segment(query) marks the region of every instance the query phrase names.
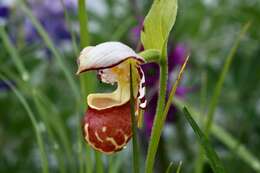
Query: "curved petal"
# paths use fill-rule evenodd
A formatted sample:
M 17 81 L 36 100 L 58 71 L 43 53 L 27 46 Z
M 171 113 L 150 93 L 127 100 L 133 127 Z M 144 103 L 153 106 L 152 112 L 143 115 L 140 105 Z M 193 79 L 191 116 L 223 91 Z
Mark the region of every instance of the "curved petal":
M 112 67 L 130 58 L 134 58 L 135 59 L 141 63 L 145 62 L 145 61 L 142 57 L 137 54 L 129 47 L 119 42 L 107 42 L 99 44 L 97 46 L 93 47 L 86 47 L 80 54 L 78 61 L 79 68 L 78 69 L 77 74 L 79 74 L 85 71 L 102 69 Z
M 117 83 L 117 89 L 114 91 L 110 93 L 97 93 L 89 94 L 87 98 L 88 105 L 92 108 L 98 110 L 102 110 L 117 106 L 123 105 L 124 104 L 130 100 L 130 64 L 132 64 L 134 68 L 132 69 L 133 79 L 133 88 L 134 96 L 136 99 L 138 98 L 137 104 L 140 104 L 143 109 L 145 105 L 145 97 L 144 99 L 145 92 L 144 83 L 145 81 L 144 76 L 140 67 L 140 66 L 137 61 L 133 59 L 129 59 L 111 68 L 107 68 L 105 69 L 99 70 L 99 76 L 102 82 L 108 83 L 112 84 Z
M 147 101 L 145 97 L 146 90 L 145 83 L 145 76 L 143 71 L 141 67 L 139 65 L 138 70 L 140 77 L 139 88 L 138 95 L 139 103 L 140 101 L 139 106 L 140 108 L 145 109 L 146 107 Z

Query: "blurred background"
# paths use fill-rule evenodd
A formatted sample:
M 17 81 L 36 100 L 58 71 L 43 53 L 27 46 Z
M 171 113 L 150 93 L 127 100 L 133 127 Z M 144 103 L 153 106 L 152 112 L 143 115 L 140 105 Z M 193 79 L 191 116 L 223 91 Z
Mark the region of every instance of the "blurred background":
M 49 172 L 80 172 L 84 169 L 95 168 L 94 153 L 83 144 L 79 137 L 80 121 L 84 114 L 80 105 L 86 104 L 85 100 L 79 103 L 80 91 L 79 77 L 74 75 L 77 67 L 76 60 L 80 50 L 80 32 L 77 0 L 28 0 L 24 3 L 14 0 L 0 0 L 0 72 L 1 76 L 0 85 L 0 172 L 41 172 L 41 159 L 46 155 Z M 226 76 L 214 116 L 213 129 L 210 139 L 225 166 L 228 172 L 246 173 L 251 172 L 260 172 L 260 56 L 260 22 L 260 0 L 180 0 L 177 19 L 171 35 L 168 47 L 169 71 L 169 83 L 173 82 L 187 54 L 190 53 L 191 57 L 183 79 L 176 93 L 177 97 L 170 110 L 160 143 L 156 161 L 155 172 L 164 172 L 171 161 L 177 166 L 182 161 L 182 172 L 204 172 L 208 173 L 212 172 L 206 159 L 201 171 L 197 166 L 200 150 L 193 132 L 189 125 L 183 116 L 181 110 L 183 104 L 188 105 L 198 116 L 198 124 L 202 123 L 201 118 L 206 116 L 212 96 L 224 64 L 231 49 L 239 35 L 240 30 L 247 22 L 251 22 L 251 26 L 241 41 L 234 55 L 234 59 Z M 148 0 L 87 0 L 87 8 L 89 32 L 89 44 L 93 45 L 107 41 L 120 41 L 141 52 L 140 34 L 142 23 L 152 3 Z M 157 100 L 157 88 L 159 72 L 157 64 L 148 64 L 143 66 L 147 82 L 147 98 L 149 103 L 144 115 L 143 127 L 139 131 L 139 139 L 143 164 L 146 153 Z M 113 156 L 101 156 L 108 172 L 131 172 L 131 148 L 129 143 L 127 149 Z M 114 87 L 99 83 L 93 73 L 88 82 L 93 92 L 113 90 Z M 39 149 L 40 142 L 44 145 Z M 42 141 L 36 138 L 35 133 Z

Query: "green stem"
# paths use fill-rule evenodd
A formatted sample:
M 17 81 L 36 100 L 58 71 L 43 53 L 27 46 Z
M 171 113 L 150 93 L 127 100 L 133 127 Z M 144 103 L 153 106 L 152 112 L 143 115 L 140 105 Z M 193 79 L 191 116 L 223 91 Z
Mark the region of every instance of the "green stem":
M 155 62 L 159 63 L 160 59 L 160 52 L 157 50 L 153 49 L 150 49 L 146 50 L 142 52 L 139 53 L 139 55 L 145 59 L 148 63 L 151 62 Z
M 171 162 L 167 168 L 165 172 L 166 173 L 171 173 L 173 168 L 173 162 Z
M 103 173 L 104 171 L 104 169 L 102 159 L 102 154 L 97 151 L 95 151 L 96 166 L 96 173 Z
M 0 26 L 0 37 L 2 38 L 4 45 L 6 48 L 9 54 L 10 54 L 13 61 L 22 78 L 24 81 L 28 81 L 29 79 L 29 75 L 17 52 L 18 51 L 12 51 L 17 49 L 15 47 L 12 43 L 8 35 L 5 30 L 4 26 Z
M 199 173 L 203 172 L 204 158 L 204 153 L 203 149 L 201 145 L 199 145 L 198 148 L 199 148 L 198 150 L 198 154 L 196 158 L 195 165 L 195 173 Z
M 208 135 L 209 135 L 211 126 L 213 121 L 214 115 L 215 110 L 218 102 L 219 97 L 221 93 L 222 88 L 224 81 L 225 78 L 231 64 L 235 54 L 237 50 L 241 40 L 249 28 L 250 26 L 250 22 L 248 22 L 242 29 L 239 34 L 236 40 L 229 53 L 223 68 L 219 79 L 214 90 L 214 91 L 210 104 L 206 122 L 205 129 L 205 134 Z
M 86 159 L 88 164 L 86 164 L 86 172 L 88 173 L 92 173 L 93 171 L 93 161 L 91 155 L 92 157 L 92 152 L 87 143 L 86 145 Z
M 176 171 L 176 173 L 180 173 L 182 165 L 182 161 L 180 161 Z
M 163 113 L 163 116 L 165 119 L 167 115 L 170 107 L 172 103 L 172 101 L 174 97 L 176 91 L 179 83 L 182 77 L 184 70 L 189 59 L 189 56 L 188 56 L 185 61 L 181 68 L 175 83 L 174 84 L 171 89 L 170 94 L 168 99 Z
M 132 127 L 131 125 L 133 135 L 132 142 L 133 161 L 133 172 L 135 173 L 139 173 L 140 168 L 139 163 L 139 151 L 137 137 L 137 129 L 135 113 L 135 104 L 133 90 L 133 83 L 132 68 L 132 64 L 130 64 L 130 97 L 131 115 L 131 121 Z
M 78 16 L 80 27 L 80 47 L 83 48 L 88 45 L 88 36 L 87 17 L 87 13 L 85 7 L 85 0 L 78 0 Z M 79 172 L 82 173 L 84 172 L 84 158 L 81 153 L 82 153 L 83 147 L 81 135 L 81 130 L 82 129 L 78 128 L 78 141 L 79 149 L 78 153 L 79 165 Z M 80 84 L 81 92 L 83 99 L 86 98 L 87 94 L 87 89 L 84 84 L 85 84 L 84 79 L 81 75 L 80 78 Z M 91 160 L 91 159 L 90 155 L 86 154 L 86 160 Z M 91 152 L 87 150 L 90 150 L 89 147 L 86 147 L 86 153 L 90 153 Z M 86 169 L 87 173 L 90 173 L 88 167 L 86 163 Z M 83 107 L 83 111 L 86 107 L 87 106 L 83 105 L 84 109 Z M 79 114 L 79 122 L 81 118 Z
M 72 43 L 75 55 L 77 55 L 79 52 L 76 40 L 76 35 L 74 31 L 73 32 L 72 24 L 68 11 L 65 5 L 64 0 L 60 0 L 64 10 L 64 14 L 68 29 L 70 33 L 72 41 Z
M 108 157 L 108 171 L 106 172 L 110 173 L 114 173 L 114 166 L 116 159 L 116 155 L 112 155 L 111 157 Z
M 40 101 L 38 95 L 37 97 L 37 93 L 36 89 L 33 89 L 32 92 L 32 97 L 34 101 L 34 103 L 37 109 L 38 113 L 46 126 L 47 131 L 48 135 L 50 138 L 50 140 L 54 146 L 57 145 L 59 146 L 57 148 L 53 147 L 55 155 L 58 161 L 59 165 L 59 169 L 61 173 L 63 173 L 67 172 L 65 168 L 65 159 L 63 154 L 65 154 L 61 151 L 61 147 L 58 145 L 60 145 L 56 139 L 53 131 L 51 127 L 49 118 L 45 115 L 51 114 L 49 115 L 53 115 L 48 112 L 46 112 L 46 109 L 45 109 L 43 104 Z
M 152 131 L 148 148 L 147 159 L 146 157 L 145 173 L 152 173 L 153 169 L 154 161 L 160 138 L 165 119 L 165 117 L 163 117 L 163 113 L 165 104 L 166 92 L 168 73 L 167 51 L 167 44 L 165 44 L 163 52 L 160 61 L 160 82 L 159 97 L 157 105 L 156 113 L 152 129 Z
M 31 90 L 33 91 L 32 93 L 33 98 L 38 100 L 39 103 L 45 112 L 42 116 L 46 116 L 47 121 L 47 125 L 58 135 L 58 140 L 59 140 L 61 144 L 59 145 L 64 146 L 66 157 L 67 159 L 68 157 L 69 165 L 71 165 L 70 170 L 70 171 L 75 170 L 74 161 L 75 161 L 73 157 L 72 146 L 70 142 L 68 134 L 65 127 L 64 126 L 63 121 L 60 117 L 59 112 L 53 104 L 46 95 L 43 94 L 40 90 L 36 88 L 32 88 Z M 62 151 L 64 155 L 64 153 L 62 150 L 61 153 Z
M 78 0 L 78 11 L 79 15 L 78 13 L 80 28 L 80 42 L 81 48 L 83 48 L 89 45 L 89 36 L 88 23 L 88 19 L 86 5 L 86 1 L 84 0 Z
M 78 16 L 80 27 L 80 44 L 81 48 L 83 48 L 89 45 L 89 40 L 88 19 L 88 15 L 86 5 L 86 1 L 84 0 L 78 0 Z M 87 104 L 86 106 L 85 100 L 90 92 L 95 89 L 95 76 L 91 73 L 85 73 L 80 76 L 80 84 L 82 96 L 83 110 L 87 110 Z M 78 131 L 79 155 L 80 169 L 80 173 L 84 172 L 83 168 L 84 164 L 83 159 L 81 155 L 83 147 L 82 145 L 82 141 L 81 128 L 79 127 Z M 86 172 L 88 173 L 92 173 L 92 164 L 91 153 L 92 151 L 90 147 L 86 145 L 85 150 L 86 148 L 86 159 L 88 162 L 88 164 L 86 164 Z M 95 157 L 96 163 L 101 163 L 102 165 L 102 161 L 100 157 L 95 152 Z
M 181 68 L 177 78 L 176 81 L 171 89 L 169 97 L 165 106 L 164 108 L 166 91 L 167 77 L 167 70 L 168 72 L 167 66 L 167 52 L 166 54 L 167 49 L 165 48 L 164 54 L 162 56 L 162 60 L 166 60 L 164 61 L 160 61 L 161 72 L 160 73 L 160 95 L 158 103 L 156 115 L 155 120 L 153 125 L 151 137 L 148 149 L 148 153 L 146 163 L 146 173 L 152 173 L 154 161 L 160 138 L 167 115 L 178 85 L 180 81 L 187 63 L 189 58 L 189 55 L 186 59 L 184 63 Z
M 124 155 L 127 153 L 121 153 L 123 152 L 119 153 L 110 157 L 113 157 L 111 158 L 110 158 L 109 163 L 108 167 L 109 165 L 108 173 L 117 173 L 121 172 L 120 169 L 120 168 L 126 160 L 126 156 Z
M 202 116 L 201 114 L 199 121 L 197 122 L 202 123 L 203 121 L 203 119 L 206 106 L 207 90 L 207 71 L 205 70 L 202 71 L 201 79 L 201 83 L 200 98 L 200 110 L 203 114 Z M 204 154 L 203 149 L 201 145 L 198 145 L 198 153 L 196 157 L 195 166 L 195 173 L 201 173 L 203 170 Z

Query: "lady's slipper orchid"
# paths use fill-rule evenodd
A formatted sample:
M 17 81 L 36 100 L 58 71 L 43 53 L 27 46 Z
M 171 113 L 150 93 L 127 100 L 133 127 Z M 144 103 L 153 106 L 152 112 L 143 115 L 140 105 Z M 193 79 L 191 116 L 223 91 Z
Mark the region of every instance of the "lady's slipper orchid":
M 97 70 L 99 76 L 102 82 L 110 84 L 117 84 L 117 89 L 111 93 L 101 93 L 89 94 L 87 98 L 88 108 L 83 121 L 83 131 L 86 141 L 96 150 L 109 154 L 120 150 L 125 146 L 132 136 L 131 126 L 130 95 L 130 65 L 132 65 L 132 76 L 133 92 L 135 100 L 136 114 L 138 116 L 140 108 L 145 108 L 146 104 L 145 95 L 145 89 L 144 85 L 145 81 L 143 72 L 140 66 L 140 64 L 144 63 L 144 59 L 127 46 L 118 42 L 106 42 L 93 47 L 87 47 L 83 49 L 78 59 L 78 64 L 79 66 L 77 74 L 90 70 Z

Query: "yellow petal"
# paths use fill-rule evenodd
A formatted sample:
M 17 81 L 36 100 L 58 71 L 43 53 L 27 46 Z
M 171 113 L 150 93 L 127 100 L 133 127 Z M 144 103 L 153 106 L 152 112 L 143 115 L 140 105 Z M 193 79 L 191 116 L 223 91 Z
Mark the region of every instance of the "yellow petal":
M 129 69 L 131 61 L 137 67 L 136 60 L 132 59 L 129 59 L 118 65 L 108 70 L 111 70 L 109 71 L 115 73 L 116 77 L 117 84 L 117 88 L 114 92 L 110 93 L 101 93 L 89 94 L 87 100 L 89 106 L 94 109 L 99 110 L 107 109 L 116 106 L 120 106 L 124 104 L 130 100 L 130 73 Z M 133 79 L 134 97 L 136 98 L 138 93 L 140 78 L 137 68 L 133 68 Z M 101 78 L 104 77 L 105 76 L 101 76 Z

